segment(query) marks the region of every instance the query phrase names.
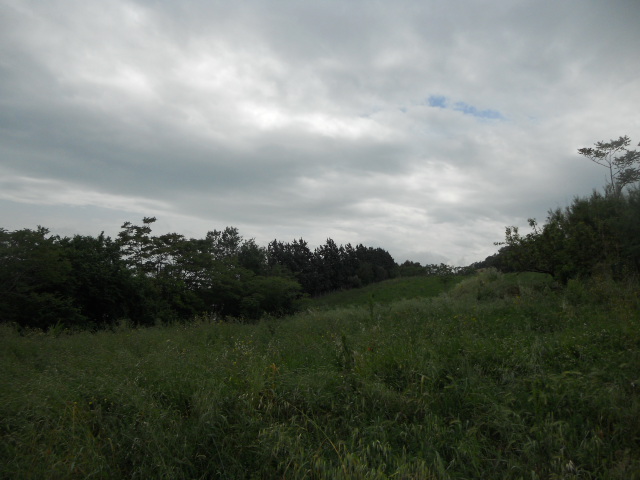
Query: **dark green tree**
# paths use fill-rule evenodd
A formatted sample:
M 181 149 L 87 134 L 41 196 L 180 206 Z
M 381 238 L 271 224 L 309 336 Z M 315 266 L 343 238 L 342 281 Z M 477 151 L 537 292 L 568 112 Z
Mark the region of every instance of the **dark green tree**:
M 143 226 L 137 226 L 127 221 L 121 227 L 121 231 L 118 235 L 118 242 L 120 246 L 122 256 L 129 266 L 139 274 L 148 275 L 155 275 L 157 266 L 153 258 L 156 247 L 150 235 L 152 230 L 151 225 L 156 221 L 156 217 L 143 217 Z
M 381 281 L 395 277 L 397 265 L 391 255 L 385 250 L 381 248 L 366 247 L 360 243 L 356 248 L 357 256 L 359 263 L 358 274 L 364 285 L 369 283 Z
M 274 276 L 259 276 L 257 275 L 249 278 L 244 287 L 243 295 L 240 301 L 240 315 L 249 319 L 258 319 L 264 314 L 280 316 L 293 313 L 295 306 L 295 301 L 300 297 L 301 291 L 301 286 L 297 281 L 286 278 Z
M 233 257 L 237 255 L 242 244 L 243 239 L 236 227 L 227 227 L 221 231 L 216 230 L 208 232 L 205 239 L 210 248 L 209 253 L 218 260 Z
M 341 287 L 342 268 L 340 247 L 330 238 L 328 238 L 325 244 L 321 245 L 315 249 L 313 260 L 314 267 L 318 275 L 317 293 L 334 291 Z
M 81 324 L 84 319 L 70 296 L 69 287 L 72 265 L 65 256 L 58 237 L 49 236 L 49 230 L 39 226 L 36 230 L 24 229 L 11 232 L 0 228 L 0 321 L 13 322 L 20 326 L 47 329 L 55 325 L 62 323 L 68 326 Z
M 275 275 L 294 278 L 301 284 L 303 291 L 309 294 L 315 294 L 319 289 L 318 272 L 315 268 L 313 261 L 314 256 L 306 241 L 301 238 L 290 243 L 286 243 L 276 240 L 271 241 L 267 248 L 267 259 L 269 267 Z
M 243 241 L 238 250 L 237 257 L 239 266 L 249 270 L 258 275 L 267 273 L 268 268 L 267 263 L 267 256 L 266 249 L 257 245 L 254 239 L 253 239 Z
M 640 273 L 640 203 L 638 189 L 632 189 L 628 194 L 614 195 L 603 195 L 597 192 L 586 198 L 576 198 L 568 208 L 550 211 L 545 224 L 541 228 L 533 218 L 529 220 L 532 230 L 525 235 L 521 235 L 516 227 L 506 227 L 505 242 L 498 243 L 505 246 L 500 253 L 504 258 L 504 262 L 511 270 L 540 272 L 550 274 L 560 282 L 565 283 L 572 278 L 591 275 L 597 271 L 606 271 L 617 277 Z
M 427 273 L 426 269 L 418 262 L 411 261 L 407 260 L 398 267 L 398 275 L 402 277 L 406 277 L 426 275 Z
M 142 318 L 132 318 L 132 312 L 136 311 L 135 304 L 137 295 L 132 272 L 121 258 L 119 245 L 110 238 L 101 233 L 98 237 L 84 236 L 77 235 L 72 238 L 64 238 L 59 241 L 64 255 L 71 267 L 66 284 L 69 295 L 73 298 L 73 302 L 88 323 L 98 327 L 111 325 L 120 320 L 127 318 L 137 323 L 142 323 Z

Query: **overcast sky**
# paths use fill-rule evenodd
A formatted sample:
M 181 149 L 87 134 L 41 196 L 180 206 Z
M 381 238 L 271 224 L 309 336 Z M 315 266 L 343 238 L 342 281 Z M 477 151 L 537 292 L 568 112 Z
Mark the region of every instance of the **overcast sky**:
M 363 244 L 388 250 L 397 262 L 468 264 L 494 253 L 507 225 L 526 226 L 528 217 L 545 218 L 547 211 L 604 186 L 606 170 L 579 156 L 576 149 L 628 134 L 636 146 L 640 139 L 640 0 L 386 0 L 110 1 L 0 0 L 0 227 L 10 230 L 47 226 L 54 234 L 116 235 L 124 221 L 140 224 L 143 216 L 157 216 L 154 233 L 175 232 L 201 239 L 207 231 L 232 226 L 264 246 L 275 238 L 284 241 L 302 238 L 315 248 L 329 237 L 339 244 Z

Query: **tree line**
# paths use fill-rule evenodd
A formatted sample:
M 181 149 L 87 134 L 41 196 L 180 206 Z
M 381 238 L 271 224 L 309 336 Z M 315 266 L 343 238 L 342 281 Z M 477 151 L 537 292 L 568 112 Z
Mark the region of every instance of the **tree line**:
M 339 289 L 355 288 L 397 276 L 398 267 L 389 253 L 380 248 L 336 244 L 332 239 L 312 250 L 302 238 L 288 243 L 274 240 L 265 247 L 258 246 L 253 239 L 244 239 L 235 227 L 211 231 L 201 239 L 188 238 L 176 233 L 154 235 L 151 228 L 157 218 L 145 217 L 140 225 L 125 222 L 115 240 L 105 235 L 63 237 L 51 235 L 49 230 L 42 227 L 12 231 L 0 228 L 0 321 L 14 323 L 19 326 L 46 329 L 58 324 L 70 327 L 104 328 L 125 320 L 136 325 L 153 325 L 158 323 L 187 320 L 199 315 L 256 319 L 266 314 L 277 316 L 293 312 L 300 297 L 319 295 Z
M 570 206 L 550 211 L 545 224 L 540 227 L 534 218 L 529 221 L 532 231 L 524 235 L 515 227 L 507 227 L 505 238 L 496 254 L 467 267 L 452 267 L 444 264 L 423 266 L 409 260 L 398 266 L 387 250 L 361 245 L 337 245 L 332 239 L 312 250 L 304 239 L 285 242 L 274 240 L 262 248 L 252 239 L 244 239 L 235 227 L 211 231 L 199 240 L 175 233 L 152 235 L 153 217 L 144 217 L 141 225 L 125 222 L 115 240 L 105 235 L 62 237 L 53 235 L 44 227 L 11 231 L 0 228 L 0 322 L 9 322 L 20 326 L 46 329 L 56 325 L 103 328 L 125 320 L 137 326 L 188 320 L 200 315 L 257 319 L 264 315 L 292 314 L 302 297 L 321 295 L 332 291 L 359 287 L 398 276 L 425 275 L 451 276 L 468 274 L 481 267 L 494 267 L 507 272 L 535 271 L 550 274 L 560 282 L 601 272 L 620 278 L 640 275 L 640 189 L 636 183 L 640 178 L 640 153 L 629 149 L 630 140 L 627 136 L 578 150 L 579 154 L 608 169 L 608 182 L 603 193 L 595 192 L 587 198 L 576 198 Z
M 506 272 L 536 272 L 549 274 L 562 284 L 566 284 L 570 279 L 591 277 L 595 274 L 601 274 L 621 279 L 640 275 L 640 190 L 635 188 L 619 195 L 608 195 L 595 192 L 589 197 L 575 198 L 571 205 L 563 209 L 559 208 L 549 212 L 545 224 L 541 227 L 535 219 L 529 219 L 530 232 L 522 235 L 517 227 L 506 227 L 505 242 L 498 243 L 501 247 L 498 253 L 486 259 L 482 266 L 492 266 Z
M 436 264 L 427 264 L 423 266 L 418 262 L 408 260 L 398 266 L 398 275 L 403 277 L 416 276 L 436 276 L 444 278 L 458 276 L 470 275 L 476 271 L 480 264 L 476 263 L 466 266 L 452 266 L 444 263 Z

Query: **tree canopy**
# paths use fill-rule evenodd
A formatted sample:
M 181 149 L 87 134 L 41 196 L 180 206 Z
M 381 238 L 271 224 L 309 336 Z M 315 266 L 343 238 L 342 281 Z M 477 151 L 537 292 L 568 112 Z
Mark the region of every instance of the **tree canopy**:
M 70 238 L 51 235 L 48 229 L 41 227 L 10 232 L 0 228 L 0 321 L 11 322 L 24 327 L 48 328 L 59 323 L 68 326 L 107 327 L 124 320 L 140 325 L 187 320 L 199 315 L 256 319 L 264 315 L 283 315 L 293 311 L 299 299 L 305 295 L 319 295 L 330 291 L 355 287 L 393 277 L 396 272 L 396 264 L 389 253 L 381 248 L 342 246 L 330 239 L 312 251 L 303 239 L 285 243 L 275 240 L 265 248 L 257 245 L 254 239 L 244 239 L 235 227 L 209 231 L 203 239 L 187 238 L 177 233 L 153 234 L 154 217 L 144 217 L 140 225 L 125 221 L 115 240 L 102 234 L 96 237 L 76 235 Z
M 595 143 L 595 148 L 590 147 L 578 149 L 578 153 L 595 163 L 608 169 L 609 175 L 607 191 L 614 194 L 619 195 L 625 187 L 634 183 L 640 181 L 640 152 L 627 149 L 631 142 L 629 136 L 622 136 L 615 140 L 611 140 L 607 142 L 602 141 Z

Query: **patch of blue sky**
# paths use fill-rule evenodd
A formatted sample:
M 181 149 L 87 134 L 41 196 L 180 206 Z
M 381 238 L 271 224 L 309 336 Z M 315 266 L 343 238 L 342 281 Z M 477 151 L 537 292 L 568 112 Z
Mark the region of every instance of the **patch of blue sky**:
M 433 107 L 442 108 L 447 108 L 448 102 L 448 101 L 447 97 L 440 95 L 433 95 L 429 97 L 427 101 L 429 106 Z
M 465 114 L 470 115 L 481 118 L 490 119 L 504 119 L 503 115 L 499 111 L 489 109 L 485 110 L 479 110 L 474 106 L 467 104 L 463 102 L 456 102 L 453 108 L 454 110 L 459 111 Z
M 478 118 L 487 119 L 496 119 L 503 120 L 505 117 L 499 111 L 490 109 L 480 110 L 475 106 L 462 102 L 457 102 L 451 105 L 449 98 L 443 95 L 431 95 L 427 100 L 427 105 L 437 108 L 450 109 L 461 112 L 466 115 L 470 115 Z

